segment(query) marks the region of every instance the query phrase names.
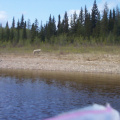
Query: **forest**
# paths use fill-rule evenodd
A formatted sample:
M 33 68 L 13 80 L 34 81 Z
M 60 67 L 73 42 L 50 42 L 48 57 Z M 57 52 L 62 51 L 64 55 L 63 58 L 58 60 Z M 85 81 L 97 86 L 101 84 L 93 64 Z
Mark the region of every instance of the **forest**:
M 106 2 L 101 13 L 99 10 L 97 5 L 96 0 L 95 0 L 93 4 L 93 6 L 91 12 L 88 11 L 86 5 L 84 9 L 81 7 L 79 14 L 79 16 L 76 12 L 69 17 L 67 12 L 65 12 L 63 19 L 59 13 L 58 17 L 58 21 L 56 23 L 55 17 L 50 15 L 48 18 L 49 20 L 43 26 L 42 21 L 40 27 L 38 22 L 37 17 L 32 25 L 29 18 L 26 22 L 24 19 L 24 15 L 22 13 L 21 19 L 16 22 L 15 24 L 15 20 L 13 16 L 12 25 L 10 28 L 8 22 L 6 22 L 6 26 L 4 27 L 0 26 L 0 47 L 8 45 L 17 46 L 34 45 L 39 45 L 45 43 L 52 45 L 57 45 L 62 46 L 72 44 L 75 46 L 84 45 L 88 44 L 89 45 L 120 45 L 120 11 L 118 6 L 115 7 L 117 8 L 109 9 L 107 4 Z

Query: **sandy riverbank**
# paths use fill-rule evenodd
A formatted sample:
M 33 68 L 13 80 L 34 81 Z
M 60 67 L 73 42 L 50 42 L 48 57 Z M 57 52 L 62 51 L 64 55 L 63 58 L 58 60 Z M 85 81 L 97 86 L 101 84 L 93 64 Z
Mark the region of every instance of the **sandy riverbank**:
M 120 74 L 120 55 L 106 54 L 61 54 L 43 53 L 39 54 L 41 55 L 37 55 L 35 56 L 31 54 L 27 55 L 28 54 L 0 54 L 0 68 L 9 69 L 21 69 L 38 70 L 57 71 L 78 72 L 82 72 L 101 73 L 111 73 Z

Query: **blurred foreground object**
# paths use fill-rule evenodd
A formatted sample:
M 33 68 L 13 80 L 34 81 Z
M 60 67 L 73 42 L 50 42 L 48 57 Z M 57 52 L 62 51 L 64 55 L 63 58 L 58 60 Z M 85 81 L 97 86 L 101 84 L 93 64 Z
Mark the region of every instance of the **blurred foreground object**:
M 90 106 L 80 109 L 73 111 L 69 111 L 71 112 L 64 113 L 52 118 L 46 119 L 47 120 L 120 120 L 119 112 L 118 111 L 114 109 L 108 104 L 105 106 L 100 105 L 96 104 L 95 104 L 91 106 Z

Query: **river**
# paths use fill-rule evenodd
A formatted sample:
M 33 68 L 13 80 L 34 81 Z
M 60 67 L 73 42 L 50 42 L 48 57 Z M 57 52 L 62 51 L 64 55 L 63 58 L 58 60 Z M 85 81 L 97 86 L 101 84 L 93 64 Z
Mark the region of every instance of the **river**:
M 25 120 L 42 120 L 46 118 L 52 117 L 59 114 L 70 110 L 82 108 L 82 107 L 90 105 L 94 103 L 105 105 L 106 103 L 110 103 L 112 107 L 119 111 L 120 113 L 120 75 L 107 74 L 91 74 L 81 73 L 53 72 L 38 71 L 14 70 L 0 70 L 0 119 L 3 120 L 9 120 L 18 119 Z

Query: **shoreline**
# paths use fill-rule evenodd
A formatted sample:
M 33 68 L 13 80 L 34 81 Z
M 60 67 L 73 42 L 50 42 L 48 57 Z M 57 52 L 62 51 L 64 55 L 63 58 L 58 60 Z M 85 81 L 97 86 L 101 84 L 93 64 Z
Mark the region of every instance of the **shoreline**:
M 16 69 L 33 70 L 50 71 L 54 71 L 71 72 L 90 73 L 99 73 L 120 74 L 120 55 L 106 54 L 92 54 L 88 53 L 84 54 L 62 54 L 44 53 L 40 53 L 39 55 L 27 54 L 16 54 L 12 53 L 14 54 L 0 54 L 0 69 Z

